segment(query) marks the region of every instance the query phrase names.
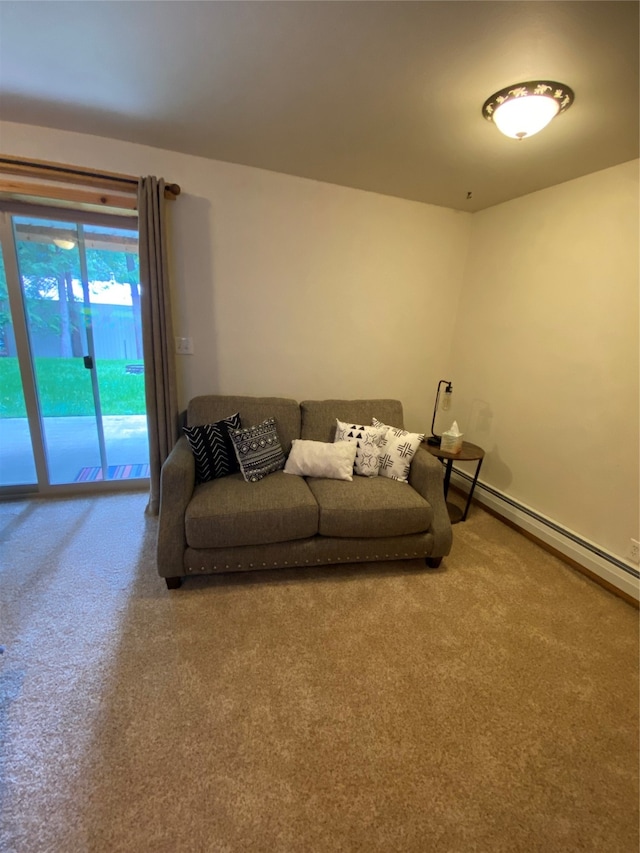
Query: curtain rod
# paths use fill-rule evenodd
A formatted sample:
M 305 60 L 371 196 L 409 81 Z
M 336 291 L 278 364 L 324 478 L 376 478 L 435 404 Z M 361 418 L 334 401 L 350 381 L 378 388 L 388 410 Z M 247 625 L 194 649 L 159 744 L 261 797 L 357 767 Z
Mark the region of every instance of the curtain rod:
M 68 183 L 80 184 L 96 188 L 115 190 L 133 195 L 137 194 L 138 178 L 130 175 L 89 169 L 71 165 L 4 155 L 0 155 L 0 171 L 7 174 L 20 175 L 25 177 L 55 180 Z M 165 199 L 174 201 L 181 191 L 180 186 L 173 183 L 165 183 Z

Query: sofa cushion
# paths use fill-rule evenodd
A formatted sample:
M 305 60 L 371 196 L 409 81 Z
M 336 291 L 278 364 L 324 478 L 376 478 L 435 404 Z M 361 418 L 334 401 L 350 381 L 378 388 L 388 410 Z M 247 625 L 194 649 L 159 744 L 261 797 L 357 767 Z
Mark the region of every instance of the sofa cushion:
M 185 531 L 188 545 L 193 548 L 213 548 L 281 542 L 309 537 L 317 534 L 318 514 L 317 504 L 304 479 L 287 475 L 282 471 L 278 471 L 255 483 L 247 483 L 239 473 L 197 485 L 185 513 Z
M 368 478 L 357 477 L 351 482 L 322 479 L 311 479 L 307 481 L 310 490 L 318 503 L 319 511 L 318 531 L 321 535 L 340 537 L 376 537 L 397 536 L 422 532 L 430 528 L 433 516 L 431 505 L 411 487 L 398 481 L 380 477 Z
M 371 424 L 374 416 L 388 423 L 403 427 L 403 413 L 401 401 L 388 399 L 366 400 L 350 400 L 330 399 L 328 400 L 308 400 L 300 403 L 300 408 L 302 420 L 300 437 L 303 439 L 330 442 L 334 441 L 336 429 L 336 419 L 354 424 Z

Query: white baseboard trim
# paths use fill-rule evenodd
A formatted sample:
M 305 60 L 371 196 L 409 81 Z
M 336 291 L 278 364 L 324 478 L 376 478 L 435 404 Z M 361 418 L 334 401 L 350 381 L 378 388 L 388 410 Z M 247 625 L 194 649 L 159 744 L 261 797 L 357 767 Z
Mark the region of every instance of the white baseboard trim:
M 600 577 L 636 600 L 640 600 L 640 572 L 638 568 L 608 552 L 532 509 L 494 488 L 478 480 L 473 497 L 475 501 L 486 506 L 517 526 L 533 535 L 590 572 Z M 472 479 L 468 474 L 453 468 L 450 482 L 468 495 Z

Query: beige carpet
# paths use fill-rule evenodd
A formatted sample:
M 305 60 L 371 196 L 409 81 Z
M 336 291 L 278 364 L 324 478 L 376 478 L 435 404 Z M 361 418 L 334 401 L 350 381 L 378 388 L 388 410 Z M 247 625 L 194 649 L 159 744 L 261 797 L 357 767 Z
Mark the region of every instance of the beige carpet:
M 490 851 L 634 853 L 638 850 L 638 612 L 591 582 L 478 508 L 455 531 L 454 551 L 437 572 L 414 563 L 192 579 L 170 594 L 154 569 L 155 520 L 144 518 L 145 495 L 120 495 L 97 498 L 1 503 L 0 641 L 6 648 L 0 659 L 0 803 L 3 853 L 266 851 L 281 853 Z

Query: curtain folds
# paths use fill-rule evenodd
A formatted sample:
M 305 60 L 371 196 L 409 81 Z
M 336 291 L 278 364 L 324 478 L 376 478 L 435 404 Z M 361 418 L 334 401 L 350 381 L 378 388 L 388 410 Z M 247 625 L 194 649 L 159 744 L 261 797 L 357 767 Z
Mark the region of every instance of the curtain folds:
M 175 362 L 173 351 L 173 334 L 168 270 L 164 181 L 153 177 L 141 177 L 138 186 L 138 216 L 143 352 L 145 367 L 145 387 L 150 459 L 150 492 L 146 514 L 157 515 L 159 511 L 161 467 L 178 438 L 178 409 Z

